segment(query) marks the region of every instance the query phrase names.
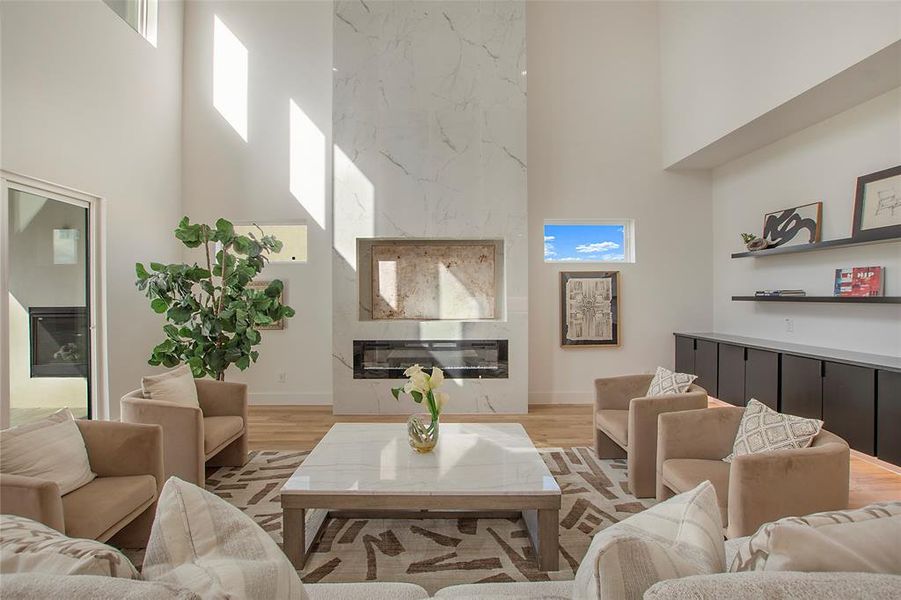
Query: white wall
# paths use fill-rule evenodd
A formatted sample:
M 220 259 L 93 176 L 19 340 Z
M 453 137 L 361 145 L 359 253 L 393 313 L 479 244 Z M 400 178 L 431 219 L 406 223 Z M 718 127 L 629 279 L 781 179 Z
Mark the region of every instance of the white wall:
M 901 90 L 895 90 L 714 170 L 713 187 L 714 326 L 717 331 L 763 338 L 889 355 L 901 355 L 901 308 L 896 305 L 764 304 L 730 301 L 732 295 L 748 295 L 758 289 L 801 288 L 811 295 L 831 295 L 835 268 L 862 266 L 886 266 L 885 295 L 901 295 L 901 244 L 897 243 L 759 258 L 730 259 L 730 253 L 743 250 L 739 232 L 761 232 L 763 213 L 816 201 L 823 201 L 822 240 L 849 237 L 857 176 L 901 164 Z M 794 333 L 787 332 L 785 319 L 793 319 Z
M 659 365 L 673 367 L 673 330 L 709 330 L 712 324 L 710 183 L 706 175 L 677 174 L 661 171 L 660 158 L 658 36 L 656 3 L 560 2 L 529 2 L 527 12 L 529 55 L 528 75 L 529 253 L 529 314 L 530 402 L 592 402 L 594 377 L 650 371 Z M 635 264 L 580 265 L 585 270 L 621 270 L 622 345 L 618 348 L 560 348 L 559 325 L 559 272 L 567 266 L 543 263 L 543 223 L 544 219 L 629 218 L 636 219 L 637 259 Z
M 107 199 L 108 307 L 107 321 L 110 417 L 118 418 L 118 397 L 139 385 L 140 377 L 150 369 L 146 363 L 150 350 L 160 337 L 161 320 L 151 312 L 145 298 L 133 287 L 135 261 L 174 261 L 180 256 L 171 231 L 180 214 L 182 3 L 161 2 L 158 47 L 153 47 L 102 2 L 12 2 L 0 4 L 0 53 L 2 148 L 2 168 L 89 192 Z
M 660 50 L 662 76 L 663 165 L 672 164 L 901 38 L 901 1 L 873 2 L 856 0 L 829 2 L 758 2 L 754 1 L 714 2 L 677 1 L 660 3 Z
M 251 402 L 263 404 L 318 404 L 331 402 L 331 262 L 330 199 L 332 47 L 332 4 L 328 2 L 220 2 L 186 2 L 185 13 L 183 180 L 184 212 L 194 220 L 212 222 L 221 216 L 237 222 L 308 222 L 308 264 L 270 265 L 263 271 L 263 279 L 280 278 L 286 283 L 285 301 L 298 312 L 283 331 L 264 331 L 259 361 L 242 374 L 233 367 L 225 376 L 230 380 L 249 383 Z M 248 57 L 247 104 L 247 142 L 242 138 L 213 106 L 213 17 L 218 17 L 246 48 Z M 295 102 L 295 130 L 301 134 L 291 139 L 290 101 Z M 291 193 L 291 144 L 295 144 L 295 183 Z

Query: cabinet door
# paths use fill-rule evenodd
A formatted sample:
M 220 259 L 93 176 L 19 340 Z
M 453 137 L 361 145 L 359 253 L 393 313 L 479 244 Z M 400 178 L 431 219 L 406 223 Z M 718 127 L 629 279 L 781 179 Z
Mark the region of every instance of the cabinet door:
M 782 359 L 781 390 L 781 412 L 788 414 L 811 418 L 822 419 L 822 364 L 819 360 L 783 354 Z
M 698 376 L 696 383 L 707 391 L 710 396 L 718 397 L 717 376 L 717 366 L 718 358 L 717 343 L 704 340 L 696 340 L 695 361 L 695 369 L 694 373 Z
M 745 401 L 754 398 L 774 410 L 779 410 L 779 353 L 754 349 L 747 349 L 745 368 Z M 719 385 L 722 386 L 722 379 Z
M 901 465 L 901 373 L 885 371 L 879 371 L 877 375 L 877 396 L 878 400 L 877 421 L 877 456 L 881 459 L 896 465 Z
M 675 336 L 675 369 L 677 372 L 695 374 L 695 339 L 681 336 Z
M 824 370 L 823 389 L 823 419 L 825 428 L 845 439 L 852 448 L 870 455 L 875 454 L 875 392 L 876 377 L 874 369 L 826 361 Z
M 745 406 L 745 347 L 728 344 L 720 343 L 718 351 L 718 393 L 716 397 L 720 400 L 738 406 Z

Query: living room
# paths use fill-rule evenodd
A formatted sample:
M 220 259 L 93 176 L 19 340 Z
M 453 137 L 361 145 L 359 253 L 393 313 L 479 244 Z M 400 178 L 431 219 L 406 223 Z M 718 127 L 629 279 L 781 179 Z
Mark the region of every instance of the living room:
M 488 597 L 634 598 L 883 598 L 901 593 L 901 226 L 901 1 L 599 1 L 3 0 L 0 13 L 0 582 L 3 598 L 369 598 Z

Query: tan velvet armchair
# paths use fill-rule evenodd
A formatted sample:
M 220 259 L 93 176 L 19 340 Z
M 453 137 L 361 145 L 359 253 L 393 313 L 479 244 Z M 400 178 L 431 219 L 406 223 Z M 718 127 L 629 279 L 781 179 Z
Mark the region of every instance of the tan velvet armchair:
M 0 511 L 25 517 L 45 524 L 71 537 L 93 539 L 128 548 L 146 547 L 155 514 L 157 499 L 164 483 L 163 471 L 162 431 L 159 426 L 102 421 L 78 420 L 77 424 L 83 436 L 91 469 L 98 477 L 63 496 L 55 482 L 20 475 L 0 474 Z
M 637 497 L 654 497 L 656 488 L 657 416 L 665 412 L 703 408 L 708 404 L 707 391 L 693 384 L 686 393 L 652 397 L 645 396 L 654 375 L 642 374 L 596 379 L 596 409 L 594 414 L 595 450 L 599 458 L 616 458 L 627 457 L 629 490 Z
M 710 480 L 716 490 L 726 537 L 733 538 L 752 534 L 763 524 L 788 516 L 800 516 L 818 512 L 844 509 L 848 508 L 850 455 L 849 446 L 842 438 L 822 429 L 808 448 L 782 450 L 737 456 L 730 464 L 721 460 L 731 453 L 744 408 L 738 407 L 718 407 L 660 415 L 657 464 L 657 500 L 661 501 L 692 488 L 704 480 Z
M 163 432 L 163 448 L 165 479 L 174 476 L 203 487 L 205 481 L 205 466 L 242 466 L 246 463 L 248 447 L 247 434 L 247 388 L 245 384 L 202 379 L 195 379 L 200 408 L 173 403 L 143 398 L 141 390 L 132 391 L 121 399 L 121 419 L 125 422 L 161 425 Z

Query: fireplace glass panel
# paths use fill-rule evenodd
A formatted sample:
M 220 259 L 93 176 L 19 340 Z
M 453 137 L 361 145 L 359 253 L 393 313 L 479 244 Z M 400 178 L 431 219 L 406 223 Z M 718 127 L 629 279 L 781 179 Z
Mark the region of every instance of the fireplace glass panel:
M 354 379 L 402 379 L 404 370 L 415 363 L 428 370 L 436 366 L 444 370 L 446 378 L 457 379 L 486 378 L 508 378 L 508 344 L 506 340 L 354 340 Z

